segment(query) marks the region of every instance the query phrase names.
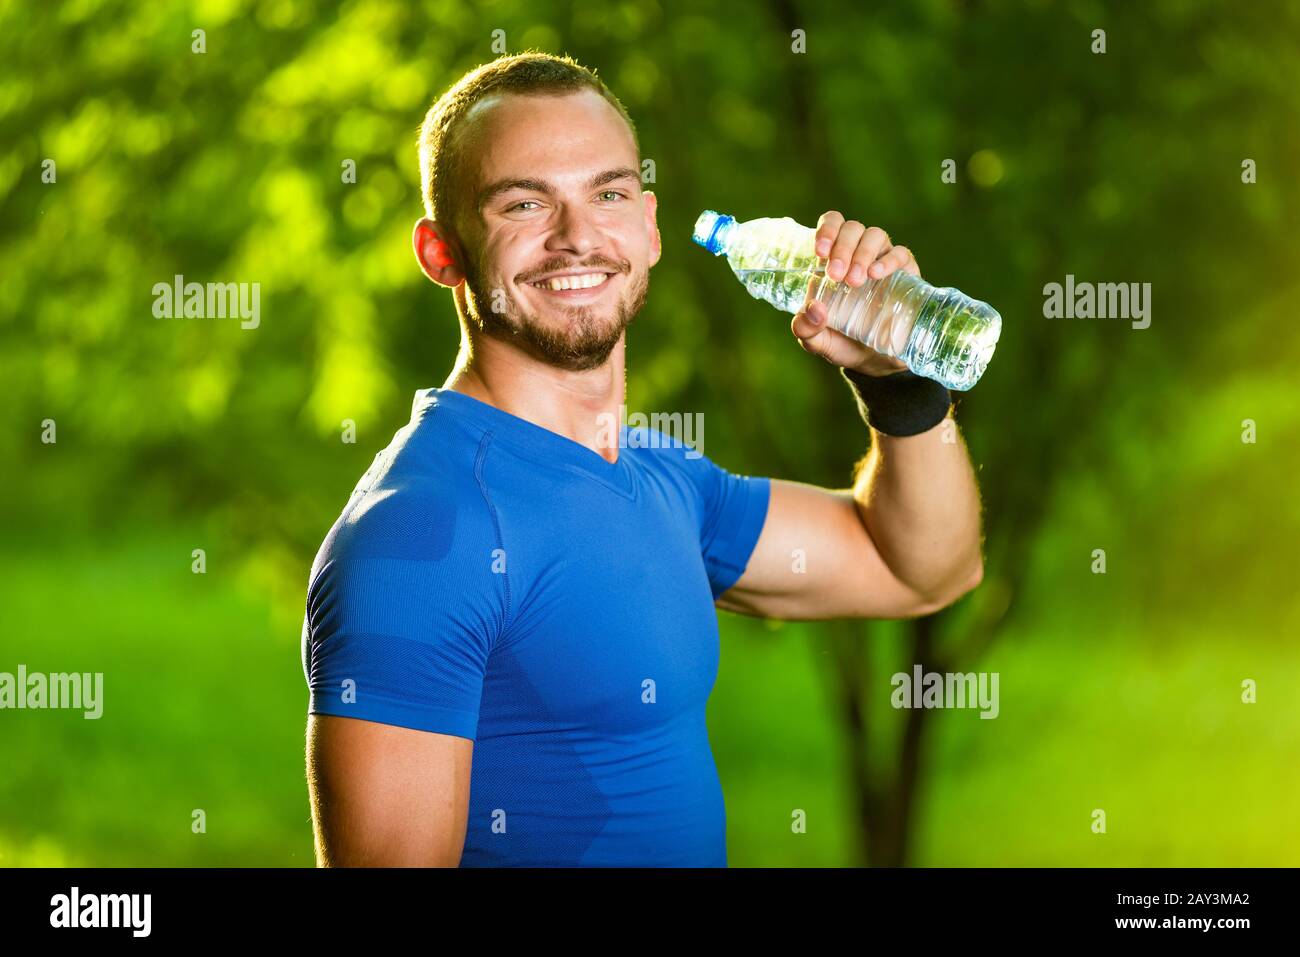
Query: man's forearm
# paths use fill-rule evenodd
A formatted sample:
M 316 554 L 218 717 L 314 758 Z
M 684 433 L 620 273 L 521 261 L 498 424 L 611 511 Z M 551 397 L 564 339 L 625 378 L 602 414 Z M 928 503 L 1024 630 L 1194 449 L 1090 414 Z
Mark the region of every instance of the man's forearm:
M 982 574 L 980 507 L 977 485 L 965 444 L 950 417 L 922 434 L 903 437 L 889 436 L 872 429 L 872 448 L 859 465 L 853 489 L 858 512 L 877 550 L 895 576 L 914 590 L 944 605 L 977 584 Z

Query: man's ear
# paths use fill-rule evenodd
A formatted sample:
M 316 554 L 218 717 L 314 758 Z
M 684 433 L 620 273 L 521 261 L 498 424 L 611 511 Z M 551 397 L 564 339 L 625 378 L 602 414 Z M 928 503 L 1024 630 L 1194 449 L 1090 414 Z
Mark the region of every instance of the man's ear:
M 434 221 L 427 218 L 420 218 L 415 225 L 413 233 L 413 246 L 416 257 L 422 271 L 434 282 L 447 287 L 454 287 L 463 282 L 465 275 L 462 269 L 456 263 L 451 245 L 441 227 Z
M 645 202 L 646 218 L 646 224 L 650 234 L 650 255 L 648 266 L 653 266 L 659 261 L 661 254 L 661 239 L 659 229 L 657 225 L 657 197 L 652 191 L 642 191 Z

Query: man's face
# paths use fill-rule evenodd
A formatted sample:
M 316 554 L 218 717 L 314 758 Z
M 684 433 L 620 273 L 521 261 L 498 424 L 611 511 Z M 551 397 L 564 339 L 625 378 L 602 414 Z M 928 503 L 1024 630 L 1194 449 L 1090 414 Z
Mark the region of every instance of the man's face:
M 617 111 L 594 90 L 563 96 L 500 96 L 481 100 L 465 118 L 459 148 L 465 163 L 459 180 L 458 227 L 464 251 L 468 316 L 487 334 L 514 343 L 544 363 L 570 370 L 591 369 L 603 364 L 646 298 L 649 268 L 660 258 L 654 194 L 642 192 L 632 133 Z

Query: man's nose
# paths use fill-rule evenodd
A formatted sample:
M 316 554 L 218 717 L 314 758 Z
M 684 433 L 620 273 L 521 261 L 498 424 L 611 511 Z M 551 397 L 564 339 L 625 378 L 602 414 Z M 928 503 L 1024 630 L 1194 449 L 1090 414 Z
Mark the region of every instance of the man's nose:
M 587 211 L 566 203 L 562 208 L 559 221 L 547 241 L 547 249 L 555 251 L 566 251 L 576 256 L 585 256 L 602 244 L 602 237 L 596 225 L 590 220 Z

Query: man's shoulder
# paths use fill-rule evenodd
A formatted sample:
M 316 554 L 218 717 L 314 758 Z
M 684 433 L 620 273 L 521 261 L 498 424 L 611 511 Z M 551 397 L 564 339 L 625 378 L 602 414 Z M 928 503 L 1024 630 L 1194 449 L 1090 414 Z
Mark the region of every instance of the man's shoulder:
M 321 546 L 314 569 L 328 561 L 355 558 L 407 558 L 415 560 L 437 560 L 446 556 L 459 543 L 471 541 L 492 524 L 475 473 L 475 462 L 481 435 L 430 410 L 403 427 L 374 459 L 358 483 Z

